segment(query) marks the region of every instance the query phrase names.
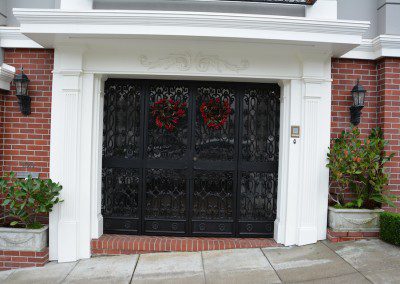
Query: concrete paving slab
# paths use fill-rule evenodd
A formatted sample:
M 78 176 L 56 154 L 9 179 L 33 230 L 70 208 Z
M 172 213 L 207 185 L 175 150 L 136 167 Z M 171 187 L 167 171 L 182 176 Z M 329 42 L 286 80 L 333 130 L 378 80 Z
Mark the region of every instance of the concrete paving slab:
M 316 244 L 297 247 L 271 248 L 262 249 L 283 282 L 293 282 L 308 281 L 317 279 L 328 278 L 349 274 L 356 273 L 357 271 L 321 242 Z
M 362 274 L 358 273 L 354 273 L 352 274 L 345 275 L 329 278 L 319 279 L 302 282 L 296 282 L 296 284 L 344 284 L 348 283 L 355 284 L 370 284 L 371 282 L 366 279 Z
M 206 283 L 218 284 L 221 283 L 250 283 L 254 284 L 263 283 L 281 283 L 279 278 L 266 258 L 260 249 L 239 249 L 234 250 L 230 250 L 208 251 L 202 252 Z
M 361 272 L 386 270 L 391 269 L 400 269 L 400 248 L 384 242 L 378 239 L 372 239 L 368 240 L 361 240 L 352 242 L 340 243 L 326 243 L 331 248 L 344 259 Z
M 130 283 L 131 278 L 138 259 L 138 255 L 124 255 L 122 256 L 118 256 L 96 257 L 89 259 L 79 261 L 76 266 L 67 277 L 64 283 L 83 283 L 87 284 L 92 283 Z
M 183 253 L 177 252 L 179 253 L 167 253 L 145 254 L 140 256 L 133 278 L 132 283 L 136 284 L 143 283 L 149 284 L 158 283 L 189 283 L 194 284 L 201 283 L 205 283 L 204 274 L 202 263 L 201 252 L 195 252 L 189 253 L 187 252 Z
M 14 271 L 15 270 L 8 270 L 4 271 L 0 271 L 0 283 L 2 283 L 2 281 L 6 280 Z
M 71 271 L 75 267 L 76 263 L 63 263 L 51 262 L 43 267 L 37 268 L 29 268 L 17 270 L 8 277 L 3 283 L 11 284 L 27 283 L 33 284 L 35 283 L 46 284 L 50 284 L 61 283 Z
M 381 284 L 396 284 L 400 283 L 400 267 L 396 269 L 374 271 L 370 271 L 364 272 L 363 273 L 367 279 L 369 279 L 372 283 Z

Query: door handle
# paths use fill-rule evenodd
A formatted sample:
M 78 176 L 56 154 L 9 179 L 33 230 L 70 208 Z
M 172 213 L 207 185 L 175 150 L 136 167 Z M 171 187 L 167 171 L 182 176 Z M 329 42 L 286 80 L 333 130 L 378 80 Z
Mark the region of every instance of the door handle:
M 198 158 L 197 157 L 193 157 L 193 161 L 197 161 Z

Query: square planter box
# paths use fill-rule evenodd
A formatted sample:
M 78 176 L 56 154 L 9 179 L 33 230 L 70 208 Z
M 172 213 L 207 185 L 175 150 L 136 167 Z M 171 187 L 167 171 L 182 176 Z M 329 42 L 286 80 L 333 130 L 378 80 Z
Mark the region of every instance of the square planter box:
M 23 251 L 42 251 L 46 247 L 48 242 L 48 227 L 47 225 L 40 229 L 32 229 L 0 227 L 0 250 Z
M 333 207 L 329 207 L 328 222 L 330 228 L 334 231 L 339 231 L 346 232 L 350 231 L 371 232 L 379 232 L 379 214 L 384 211 L 381 209 L 370 210 L 368 209 L 337 209 Z

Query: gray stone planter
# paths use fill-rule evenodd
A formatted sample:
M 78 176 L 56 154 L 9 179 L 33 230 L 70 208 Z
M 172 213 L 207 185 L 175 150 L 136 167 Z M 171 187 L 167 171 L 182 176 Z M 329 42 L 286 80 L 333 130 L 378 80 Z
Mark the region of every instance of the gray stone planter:
M 329 207 L 328 222 L 330 228 L 334 231 L 348 231 L 371 232 L 379 232 L 379 214 L 384 210 L 378 209 L 373 210 L 365 209 L 337 209 L 333 207 Z
M 34 229 L 12 228 L 0 227 L 0 250 L 26 251 L 40 251 L 47 247 L 48 239 L 48 227 L 47 225 L 40 229 Z

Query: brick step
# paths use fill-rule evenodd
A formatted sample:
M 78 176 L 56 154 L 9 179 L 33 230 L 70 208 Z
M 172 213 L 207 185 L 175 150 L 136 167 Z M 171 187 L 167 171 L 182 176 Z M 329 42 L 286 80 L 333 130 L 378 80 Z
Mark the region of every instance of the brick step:
M 219 250 L 239 248 L 254 248 L 275 247 L 280 246 L 272 238 L 218 238 L 196 237 L 171 237 L 149 236 L 114 235 L 104 235 L 97 239 L 93 239 L 91 243 L 91 248 L 93 256 L 94 255 L 134 254 L 143 253 L 162 252 L 185 251 L 190 252 L 212 250 Z
M 327 239 L 332 242 L 339 242 L 352 241 L 362 239 L 377 238 L 381 237 L 379 232 L 372 232 L 352 231 L 348 231 L 344 232 L 338 231 L 334 231 L 328 227 L 327 232 Z

